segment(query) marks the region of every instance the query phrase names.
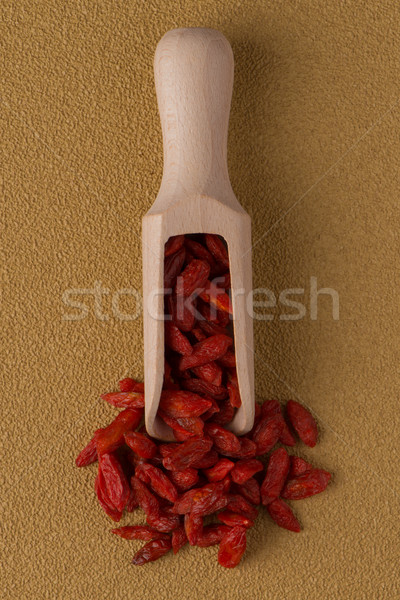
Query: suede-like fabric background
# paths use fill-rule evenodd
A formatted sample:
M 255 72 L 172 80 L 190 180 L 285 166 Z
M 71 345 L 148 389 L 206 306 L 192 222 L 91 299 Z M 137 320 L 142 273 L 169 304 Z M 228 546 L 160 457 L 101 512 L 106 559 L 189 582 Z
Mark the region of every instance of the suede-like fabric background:
M 4 1 L 0 8 L 1 89 L 0 94 L 2 228 L 3 264 L 0 480 L 1 598 L 5 600 L 208 599 L 394 599 L 399 597 L 399 394 L 400 332 L 398 290 L 399 258 L 399 63 L 400 39 L 398 2 L 368 1 L 179 0 Z M 235 59 L 235 80 L 229 134 L 229 166 L 233 189 L 253 220 L 253 284 L 279 293 L 286 288 L 304 288 L 305 317 L 297 321 L 280 320 L 280 315 L 296 311 L 280 304 L 270 310 L 273 320 L 255 322 L 256 384 L 258 399 L 295 397 L 316 411 L 321 431 L 320 442 L 313 451 L 300 445 L 297 452 L 335 474 L 327 493 L 293 504 L 304 530 L 298 535 L 277 528 L 263 509 L 248 537 L 248 550 L 239 568 L 225 571 L 216 564 L 217 548 L 189 548 L 139 569 L 129 563 L 140 543 L 124 541 L 108 533 L 112 525 L 96 503 L 93 487 L 96 466 L 78 470 L 73 460 L 94 429 L 107 424 L 116 411 L 98 399 L 100 393 L 114 389 L 119 378 L 127 374 L 143 378 L 142 320 L 116 319 L 115 291 L 141 287 L 141 218 L 155 199 L 162 173 L 162 142 L 154 88 L 152 64 L 156 43 L 168 29 L 182 26 L 205 26 L 220 29 L 232 43 Z M 317 320 L 310 319 L 310 278 L 339 292 L 340 320 L 333 320 L 331 298 L 319 296 Z M 69 289 L 91 290 L 96 284 L 110 290 L 96 308 L 93 293 L 70 296 L 89 307 L 86 319 L 67 320 L 81 311 L 64 303 Z M 120 296 L 119 311 L 132 314 L 136 306 L 132 294 Z M 122 524 L 144 522 L 139 514 L 123 518 Z

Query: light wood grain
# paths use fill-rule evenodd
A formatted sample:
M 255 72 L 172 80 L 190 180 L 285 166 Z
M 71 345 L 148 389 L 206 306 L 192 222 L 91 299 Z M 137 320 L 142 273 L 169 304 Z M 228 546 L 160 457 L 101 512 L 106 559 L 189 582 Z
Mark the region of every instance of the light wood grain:
M 235 197 L 229 179 L 227 163 L 227 141 L 229 114 L 233 82 L 233 55 L 229 43 L 221 33 L 211 29 L 195 28 L 171 30 L 163 37 L 157 46 L 154 63 L 156 89 L 163 134 L 164 168 L 161 186 L 155 202 L 143 219 L 142 232 L 144 315 L 144 357 L 146 400 L 145 411 L 146 427 L 150 434 L 163 440 L 173 440 L 172 431 L 156 416 L 163 380 L 164 350 L 163 303 L 163 270 L 164 244 L 170 236 L 185 233 L 215 233 L 223 236 L 227 242 L 230 261 L 235 348 L 238 378 L 242 404 L 229 427 L 238 434 L 246 433 L 252 426 L 254 418 L 253 324 L 245 302 L 252 287 L 251 252 L 246 252 L 251 246 L 251 220 Z

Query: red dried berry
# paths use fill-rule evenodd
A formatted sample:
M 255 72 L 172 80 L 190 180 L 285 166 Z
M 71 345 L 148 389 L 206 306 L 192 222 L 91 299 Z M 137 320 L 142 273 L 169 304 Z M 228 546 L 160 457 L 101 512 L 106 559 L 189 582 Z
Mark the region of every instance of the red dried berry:
M 186 297 L 190 296 L 198 289 L 203 288 L 208 279 L 210 271 L 210 265 L 205 261 L 198 259 L 193 259 L 185 268 L 179 276 L 177 277 L 175 289 L 177 294 Z
M 223 454 L 227 451 L 228 452 L 238 452 L 241 446 L 240 441 L 235 434 L 225 429 L 221 426 L 215 423 L 205 423 L 205 430 L 212 439 L 215 446 L 218 451 Z
M 181 471 L 170 471 L 169 476 L 172 481 L 180 492 L 186 491 L 192 488 L 199 480 L 198 470 L 190 467 L 186 469 Z
M 119 413 L 112 423 L 105 428 L 97 431 L 96 434 L 96 443 L 97 451 L 99 456 L 105 453 L 110 453 L 124 443 L 124 434 L 129 431 L 136 429 L 142 419 L 143 413 L 143 409 L 137 408 L 128 408 Z
M 189 355 L 193 353 L 193 349 L 188 339 L 180 330 L 177 325 L 170 321 L 165 321 L 165 343 L 168 347 L 182 355 Z
M 287 451 L 283 448 L 278 448 L 271 454 L 268 465 L 266 474 L 263 482 L 261 486 L 261 493 L 262 503 L 266 505 L 273 501 L 273 500 L 279 496 L 284 485 L 289 471 L 290 463 L 290 459 Z
M 223 373 L 221 368 L 216 362 L 212 361 L 206 364 L 193 368 L 192 370 L 195 375 L 201 379 L 216 386 L 221 386 Z
M 96 434 L 90 441 L 87 445 L 79 454 L 75 461 L 76 467 L 82 467 L 87 466 L 97 461 L 97 459 Z
M 177 277 L 179 274 L 185 261 L 186 253 L 184 248 L 182 248 L 172 255 L 166 258 L 164 262 L 164 290 L 171 290 L 175 285 Z
M 267 509 L 272 519 L 281 527 L 294 532 L 300 532 L 301 528 L 299 523 L 297 519 L 290 508 L 282 499 L 278 498 L 268 504 Z
M 270 417 L 261 419 L 254 431 L 252 438 L 256 445 L 257 449 L 256 448 L 257 455 L 262 455 L 270 451 L 277 442 L 282 432 L 282 419 L 281 415 L 277 415 Z
M 230 529 L 228 526 L 219 524 L 212 524 L 204 527 L 202 533 L 197 538 L 196 545 L 200 547 L 208 547 L 219 544 L 224 536 Z
M 180 471 L 184 470 L 191 466 L 195 467 L 196 462 L 203 458 L 211 448 L 212 444 L 211 440 L 201 439 L 193 439 L 179 444 L 177 448 L 173 450 L 169 456 L 163 459 L 163 464 L 165 468 L 169 470 Z
M 179 367 L 182 371 L 205 364 L 222 357 L 232 344 L 232 338 L 226 335 L 221 334 L 208 337 L 203 342 L 198 342 L 194 345 L 192 354 L 182 357 L 180 361 Z
M 161 394 L 160 405 L 159 405 L 162 410 L 170 416 L 175 418 L 192 417 L 198 417 L 208 410 L 211 406 L 211 402 L 192 392 L 181 390 L 164 390 Z
M 147 516 L 158 516 L 160 509 L 160 505 L 155 495 L 150 492 L 145 484 L 137 477 L 133 476 L 131 479 L 131 485 L 135 492 L 138 502 L 140 506 Z
M 151 541 L 157 539 L 166 539 L 168 536 L 151 528 L 152 527 L 136 525 L 138 526 L 127 526 L 116 528 L 111 530 L 112 533 L 124 539 L 131 540 L 136 540 Z
M 310 447 L 314 447 L 316 444 L 318 436 L 318 432 L 317 425 L 314 418 L 308 410 L 296 401 L 290 400 L 286 404 L 287 413 L 291 423 L 303 442 Z
M 212 254 L 200 243 L 196 241 L 186 237 L 185 242 L 185 246 L 194 257 L 201 259 L 209 263 L 210 267 L 214 265 L 214 260 Z
M 104 511 L 110 518 L 116 522 L 120 521 L 122 516 L 122 512 L 117 510 L 111 503 L 104 491 L 104 486 L 101 485 L 101 470 L 96 477 L 95 482 L 95 491 L 99 502 L 101 506 Z
M 255 474 L 258 472 L 263 470 L 263 463 L 255 458 L 249 459 L 243 459 L 238 461 L 235 465 L 231 472 L 231 477 L 233 482 L 237 484 L 243 484 Z
M 287 482 L 281 493 L 282 498 L 293 500 L 303 499 L 319 493 L 325 490 L 331 478 L 331 474 L 328 472 L 321 469 L 312 469 L 312 470 L 304 473 L 296 478 L 290 479 Z
M 144 383 L 140 382 L 138 382 L 132 378 L 127 377 L 119 381 L 119 387 L 121 392 L 137 392 L 144 393 Z
M 183 245 L 185 241 L 185 236 L 183 235 L 178 235 L 174 236 L 171 236 L 165 244 L 164 254 L 165 258 L 171 255 L 178 251 Z
M 203 529 L 203 520 L 201 516 L 199 516 L 192 512 L 185 514 L 184 521 L 184 526 L 186 535 L 190 545 L 196 545 L 198 538 L 201 534 Z
M 214 259 L 223 264 L 224 268 L 229 268 L 229 263 L 228 252 L 226 247 L 223 242 L 217 235 L 213 234 L 205 234 L 205 241 L 208 249 L 214 258 Z
M 150 514 L 146 516 L 146 520 L 149 526 L 161 532 L 168 533 L 174 530 L 178 527 L 180 522 L 177 515 L 168 514 L 165 510 L 164 512 L 160 512 L 156 515 Z
M 144 545 L 135 555 L 132 561 L 132 563 L 138 566 L 156 560 L 167 553 L 171 548 L 171 540 L 169 536 L 167 539 L 160 539 L 151 541 Z
M 237 486 L 237 490 L 244 498 L 250 502 L 255 505 L 259 505 L 261 502 L 261 498 L 260 487 L 256 479 L 250 477 L 247 481 L 242 484 Z
M 221 458 L 216 464 L 208 469 L 204 469 L 204 473 L 210 482 L 220 481 L 224 479 L 229 472 L 234 468 L 235 464 L 227 458 Z
M 195 307 L 196 301 L 192 296 L 188 297 L 172 295 L 168 297 L 167 302 L 169 312 L 172 318 L 172 322 L 182 331 L 189 332 L 193 329 L 196 320 L 195 313 Z
M 290 464 L 289 477 L 292 478 L 298 477 L 300 475 L 313 469 L 312 465 L 306 461 L 302 458 L 297 456 L 290 456 Z
M 232 568 L 238 565 L 246 548 L 246 528 L 237 526 L 230 529 L 223 537 L 220 544 L 218 555 L 218 561 L 220 565 L 226 568 Z
M 231 527 L 238 526 L 248 528 L 252 527 L 255 524 L 252 520 L 245 516 L 228 510 L 225 510 L 217 514 L 219 520 L 223 523 Z
M 102 394 L 101 398 L 111 405 L 120 408 L 144 408 L 144 392 L 111 392 L 111 393 Z
M 142 458 L 146 459 L 150 459 L 154 457 L 157 453 L 157 445 L 145 434 L 137 432 L 129 432 L 124 435 L 125 442 L 136 454 Z
M 147 484 L 149 484 L 155 493 L 162 498 L 164 498 L 173 503 L 178 499 L 178 493 L 174 485 L 163 471 L 153 465 L 147 463 L 143 463 L 137 466 L 135 473 L 137 477 Z
M 225 399 L 228 395 L 227 389 L 222 386 L 216 386 L 212 384 L 201 379 L 191 378 L 193 379 L 181 379 L 181 386 L 185 389 L 192 392 L 209 396 L 211 398 L 220 401 Z M 234 409 L 229 405 L 233 410 L 234 415 Z
M 172 544 L 172 548 L 175 555 L 183 546 L 185 546 L 188 542 L 188 540 L 186 535 L 185 528 L 182 524 L 172 532 L 172 539 L 171 537 Z
M 118 511 L 122 511 L 125 507 L 128 501 L 130 494 L 130 490 L 129 485 L 120 463 L 114 454 L 101 454 L 99 461 L 99 465 L 105 484 L 107 491 L 107 495 L 112 503 Z

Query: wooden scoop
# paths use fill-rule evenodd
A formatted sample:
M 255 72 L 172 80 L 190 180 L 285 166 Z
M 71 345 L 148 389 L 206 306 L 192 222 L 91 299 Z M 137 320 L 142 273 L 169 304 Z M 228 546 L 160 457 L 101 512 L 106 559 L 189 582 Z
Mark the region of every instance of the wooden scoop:
M 227 135 L 233 80 L 234 61 L 230 44 L 219 31 L 203 28 L 183 28 L 168 31 L 158 44 L 154 59 L 155 82 L 163 135 L 164 169 L 159 193 L 153 205 L 143 219 L 142 228 L 144 323 L 145 415 L 148 434 L 163 440 L 174 440 L 172 431 L 157 415 L 163 381 L 164 361 L 164 312 L 163 289 L 164 245 L 170 236 L 193 233 L 213 233 L 223 236 L 228 246 L 230 264 L 234 338 L 238 380 L 242 404 L 228 428 L 237 434 L 244 434 L 252 428 L 254 419 L 254 384 L 253 329 L 251 310 L 252 271 L 251 260 L 251 219 L 237 201 L 230 183 L 227 165 Z

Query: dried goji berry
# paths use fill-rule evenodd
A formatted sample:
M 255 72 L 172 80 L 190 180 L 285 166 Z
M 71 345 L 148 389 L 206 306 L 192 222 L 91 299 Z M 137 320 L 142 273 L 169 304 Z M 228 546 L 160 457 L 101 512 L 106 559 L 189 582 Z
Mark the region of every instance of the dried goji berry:
M 111 530 L 112 533 L 124 539 L 131 540 L 136 540 L 151 541 L 157 539 L 165 539 L 169 537 L 165 534 L 155 530 L 148 526 L 136 525 L 138 526 L 127 526 L 116 528 Z
M 287 481 L 281 493 L 282 498 L 293 500 L 303 499 L 319 493 L 325 490 L 331 478 L 331 474 L 328 472 L 321 469 L 313 469 L 310 471 L 306 472 L 299 476 Z
M 130 494 L 125 508 L 127 512 L 131 513 L 132 512 L 139 506 L 136 495 L 135 491 L 131 488 L 130 489 Z
M 185 241 L 185 236 L 183 235 L 175 235 L 177 236 L 172 236 L 168 239 L 166 243 L 165 242 L 164 256 L 167 257 L 173 254 L 179 250 L 183 245 Z
M 229 494 L 228 499 L 227 508 L 229 511 L 245 515 L 245 516 L 254 521 L 257 517 L 258 513 L 257 509 L 244 498 L 238 494 Z
M 223 454 L 227 451 L 228 452 L 238 452 L 241 446 L 240 441 L 235 434 L 225 429 L 221 426 L 215 423 L 205 423 L 205 429 L 207 433 L 212 439 L 215 446 L 218 451 Z
M 219 544 L 223 537 L 230 529 L 228 526 L 220 524 L 213 524 L 204 526 L 201 535 L 198 535 L 196 545 L 200 547 L 208 547 Z
M 203 341 L 207 337 L 203 331 L 202 332 L 201 328 L 196 327 L 192 329 L 191 334 L 195 337 L 197 341 Z
M 82 467 L 87 466 L 97 461 L 96 433 L 95 435 L 90 441 L 87 445 L 79 454 L 75 461 L 77 467 Z
M 157 453 L 157 445 L 146 435 L 142 433 L 136 432 L 129 432 L 124 435 L 125 442 L 136 454 L 142 458 L 149 459 L 153 458 Z
M 175 418 L 192 417 L 198 417 L 208 410 L 211 406 L 211 402 L 192 392 L 181 390 L 165 390 L 161 392 L 160 407 L 165 413 Z
M 223 356 L 232 344 L 232 338 L 226 335 L 221 334 L 208 337 L 204 341 L 196 343 L 193 347 L 193 351 L 190 355 L 182 356 L 179 366 L 182 371 L 188 369 L 206 364 Z
M 211 448 L 212 444 L 211 440 L 201 439 L 193 439 L 182 443 L 175 449 L 171 452 L 170 456 L 163 458 L 163 464 L 166 469 L 177 471 L 181 471 L 187 469 L 188 467 L 195 466 L 196 462 L 206 455 Z
M 193 368 L 192 370 L 195 375 L 201 379 L 216 386 L 220 386 L 222 381 L 222 377 L 223 373 L 221 368 L 216 362 L 212 361 L 206 364 Z
M 196 289 L 203 288 L 207 280 L 210 272 L 210 266 L 206 261 L 198 259 L 193 259 L 177 277 L 175 289 L 178 295 L 182 295 L 186 297 L 191 296 Z
M 281 415 L 275 415 L 268 418 L 262 418 L 255 429 L 253 434 L 252 439 L 256 444 L 257 450 L 256 449 L 257 455 L 261 455 L 270 451 L 277 442 L 282 430 L 282 419 Z
M 205 515 L 210 506 L 212 506 L 215 501 L 223 496 L 224 490 L 224 486 L 223 482 L 218 482 L 216 483 L 209 483 L 202 487 L 192 489 L 183 494 L 175 503 L 173 510 L 175 514 L 185 514 L 192 511 L 199 515 Z
M 199 327 L 205 332 L 207 336 L 220 335 L 229 335 L 228 329 L 217 324 L 204 320 L 199 320 L 198 323 Z
M 192 512 L 185 514 L 184 521 L 184 526 L 186 535 L 190 545 L 196 545 L 198 537 L 201 535 L 203 528 L 203 521 L 202 517 Z
M 275 415 L 280 415 L 281 413 L 281 407 L 279 402 L 275 399 L 271 399 L 264 402 L 261 406 L 261 414 L 263 419 L 269 418 Z
M 230 529 L 223 537 L 220 543 L 218 555 L 218 561 L 221 566 L 228 568 L 236 567 L 240 561 L 246 548 L 246 529 L 243 527 L 237 526 Z
M 101 398 L 111 405 L 120 408 L 144 408 L 144 392 L 111 392 L 111 393 L 102 394 Z
M 173 350 L 178 353 L 184 355 L 189 355 L 193 353 L 193 349 L 188 339 L 180 330 L 175 324 L 170 321 L 165 321 L 165 344 Z
M 103 486 L 100 485 L 101 470 L 96 477 L 95 482 L 95 491 L 99 502 L 102 508 L 107 515 L 114 521 L 119 522 L 122 516 L 122 512 L 113 507 L 106 495 L 104 493 Z
M 313 466 L 302 458 L 297 456 L 290 456 L 290 464 L 289 477 L 294 478 L 299 476 L 308 471 L 312 470 Z
M 177 441 L 183 441 L 194 436 L 201 436 L 203 432 L 204 422 L 200 417 L 189 417 L 175 418 L 170 416 L 162 410 L 158 410 L 158 414 L 164 421 L 168 425 L 173 429 L 175 437 Z
M 279 496 L 284 485 L 290 468 L 290 459 L 287 451 L 283 448 L 277 448 L 271 455 L 269 460 L 265 477 L 261 487 L 261 493 L 262 503 L 266 505 L 273 501 L 273 500 Z
M 216 386 L 212 384 L 201 379 L 192 378 L 192 379 L 181 380 L 181 386 L 185 389 L 192 392 L 200 394 L 206 395 L 216 400 L 224 400 L 228 396 L 228 392 L 226 388 L 222 386 Z M 234 409 L 232 415 L 232 417 L 234 413 Z M 228 422 L 231 420 L 230 418 Z
M 296 401 L 289 400 L 286 405 L 287 413 L 291 423 L 303 442 L 310 447 L 314 447 L 316 444 L 318 436 L 318 432 L 317 425 L 314 418 L 308 410 Z
M 224 479 L 229 472 L 234 468 L 235 464 L 227 458 L 221 458 L 215 465 L 208 469 L 204 469 L 204 473 L 210 482 L 220 481 Z
M 219 404 L 219 411 L 213 418 L 213 422 L 222 426 L 227 424 L 231 422 L 233 418 L 235 413 L 235 409 L 228 400 Z M 254 446 L 255 448 L 255 443 Z M 255 451 L 254 454 L 255 456 Z
M 202 300 L 209 303 L 213 306 L 220 311 L 225 312 L 232 315 L 233 311 L 229 295 L 224 291 L 224 289 L 218 286 L 211 281 L 207 281 L 205 285 L 204 289 L 199 295 Z
M 254 523 L 252 520 L 245 516 L 228 510 L 225 510 L 217 514 L 218 519 L 223 523 L 231 527 L 239 526 L 247 528 L 253 527 Z
M 129 485 L 120 463 L 115 455 L 106 453 L 101 455 L 99 459 L 99 465 L 103 476 L 107 491 L 108 496 L 115 507 L 118 511 L 122 511 L 126 505 L 130 495 L 130 490 Z
M 228 390 L 229 396 L 229 400 L 232 406 L 236 408 L 240 408 L 241 404 L 241 399 L 238 387 L 233 383 L 228 381 L 226 385 Z
M 193 487 L 199 480 L 198 470 L 190 467 L 186 469 L 181 471 L 170 471 L 169 476 L 172 481 L 176 487 L 180 491 L 186 491 Z
M 177 276 L 178 276 L 185 261 L 186 253 L 184 248 L 182 248 L 172 255 L 166 258 L 164 262 L 164 290 L 172 290 L 176 282 Z
M 255 505 L 259 505 L 261 501 L 260 487 L 256 479 L 252 477 L 245 482 L 240 485 L 237 485 L 237 490 L 244 498 L 250 502 Z
M 124 443 L 124 434 L 129 431 L 136 429 L 142 419 L 143 413 L 143 409 L 137 408 L 127 408 L 118 414 L 112 423 L 106 427 L 96 432 L 96 444 L 98 455 L 111 452 Z
M 192 465 L 193 468 L 198 469 L 206 469 L 211 467 L 216 464 L 219 458 L 218 452 L 213 448 L 202 457 L 196 460 Z
M 272 519 L 281 527 L 289 530 L 295 532 L 300 532 L 301 528 L 299 523 L 297 519 L 290 508 L 282 499 L 278 498 L 268 504 L 267 509 Z
M 229 452 L 225 451 L 225 455 L 235 458 L 243 458 L 241 459 L 249 458 L 253 458 L 256 454 L 256 444 L 251 440 L 245 437 L 238 438 L 240 441 L 240 447 L 239 451 L 235 452 L 233 451 Z M 215 423 L 215 418 L 214 421 Z
M 235 368 L 236 366 L 236 362 L 235 353 L 232 351 L 228 350 L 223 356 L 219 358 L 217 362 L 223 367 L 228 368 Z M 227 330 L 223 327 L 222 329 L 222 333 Z
M 214 265 L 214 259 L 211 253 L 200 243 L 196 241 L 189 238 L 186 238 L 184 243 L 186 247 L 194 257 L 204 260 L 209 263 L 210 267 Z
M 140 506 L 147 516 L 158 516 L 160 509 L 160 505 L 155 495 L 150 492 L 145 484 L 137 477 L 133 476 L 131 479 L 131 484 L 136 494 L 137 499 Z
M 177 515 L 168 514 L 160 511 L 157 515 L 149 514 L 145 517 L 148 524 L 153 528 L 161 532 L 167 533 L 172 531 L 178 527 L 180 522 Z
M 255 474 L 260 471 L 262 471 L 264 467 L 262 462 L 254 458 L 249 459 L 243 459 L 238 461 L 235 465 L 231 472 L 231 476 L 232 480 L 237 484 L 243 484 Z
M 205 241 L 208 249 L 215 259 L 220 262 L 225 266 L 223 267 L 229 268 L 229 263 L 228 252 L 223 242 L 217 235 L 213 234 L 205 234 Z
M 168 538 L 155 540 L 149 542 L 144 545 L 135 555 L 132 561 L 132 563 L 139 566 L 152 561 L 156 560 L 167 553 L 171 548 L 171 539 L 169 536 Z
M 138 382 L 132 378 L 128 377 L 119 381 L 119 387 L 121 392 L 139 392 L 144 393 L 144 383 L 140 382 Z
M 203 414 L 201 418 L 202 418 L 203 422 L 211 419 L 214 415 L 220 411 L 218 404 L 215 399 L 212 398 L 207 396 L 207 399 L 210 400 L 212 404 L 210 408 L 204 413 Z
M 172 539 L 171 537 L 172 544 L 172 548 L 175 555 L 183 546 L 185 546 L 188 542 L 188 540 L 186 535 L 185 528 L 182 524 L 181 526 L 177 527 L 172 533 Z
M 167 303 L 172 318 L 172 322 L 182 331 L 189 332 L 193 329 L 196 320 L 195 313 L 195 298 L 173 295 L 168 297 Z
M 138 465 L 135 472 L 136 476 L 147 484 L 150 484 L 151 488 L 162 498 L 166 499 L 173 503 L 178 499 L 178 493 L 174 485 L 163 471 L 157 467 L 148 463 L 143 463 Z

